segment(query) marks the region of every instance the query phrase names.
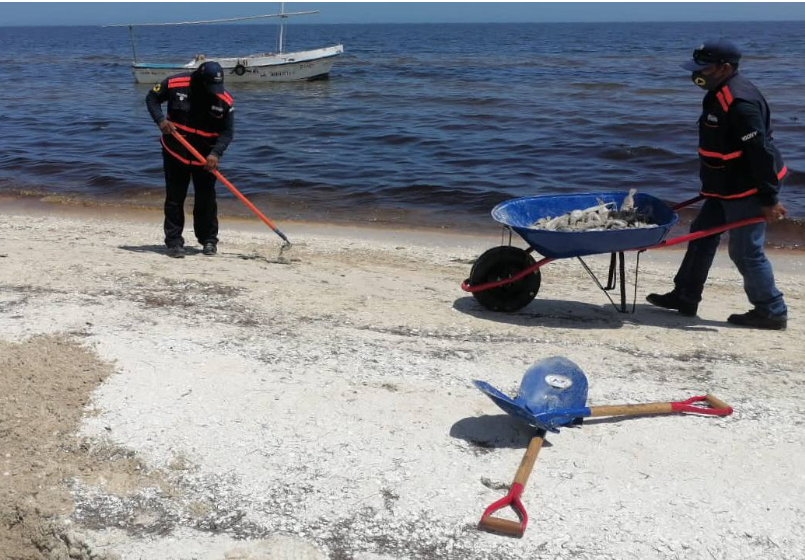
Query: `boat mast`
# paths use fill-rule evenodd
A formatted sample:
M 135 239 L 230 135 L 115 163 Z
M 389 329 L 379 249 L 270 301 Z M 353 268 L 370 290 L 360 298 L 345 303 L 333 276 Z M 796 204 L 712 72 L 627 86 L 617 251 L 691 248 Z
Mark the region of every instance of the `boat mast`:
M 133 61 L 136 65 L 137 61 L 136 43 L 134 37 L 133 26 L 130 25 L 128 26 L 129 30 L 130 38 L 133 55 Z
M 280 2 L 280 11 L 278 15 L 279 20 L 279 24 L 277 46 L 277 52 L 280 54 L 284 51 L 284 39 L 285 21 L 288 17 L 284 11 L 284 2 Z

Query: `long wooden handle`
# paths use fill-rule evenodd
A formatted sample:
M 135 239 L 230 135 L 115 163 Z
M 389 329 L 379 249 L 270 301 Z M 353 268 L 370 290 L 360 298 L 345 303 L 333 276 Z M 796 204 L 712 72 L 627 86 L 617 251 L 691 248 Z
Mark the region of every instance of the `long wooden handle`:
M 613 416 L 632 416 L 658 414 L 669 414 L 673 412 L 671 403 L 650 403 L 646 404 L 611 405 L 590 407 L 590 417 Z
M 523 532 L 521 524 L 517 522 L 505 519 L 490 516 L 482 519 L 479 523 L 480 527 L 487 530 L 518 537 L 522 536 Z
M 528 480 L 543 444 L 544 439 L 540 436 L 534 436 L 531 440 L 518 468 L 513 483 L 522 485 L 524 488 Z
M 714 408 L 721 409 L 733 409 L 730 405 L 716 397 L 714 395 L 708 394 L 705 398 L 708 403 Z

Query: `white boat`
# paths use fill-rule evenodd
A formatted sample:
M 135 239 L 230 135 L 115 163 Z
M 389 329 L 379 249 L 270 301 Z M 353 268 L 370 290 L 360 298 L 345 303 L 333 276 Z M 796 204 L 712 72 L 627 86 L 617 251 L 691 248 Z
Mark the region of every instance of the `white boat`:
M 171 75 L 183 72 L 191 71 L 206 61 L 216 61 L 223 67 L 227 84 L 236 83 L 288 82 L 292 81 L 317 79 L 327 76 L 331 70 L 336 58 L 345 51 L 341 44 L 306 51 L 284 52 L 285 20 L 291 16 L 315 14 L 319 11 L 291 12 L 284 12 L 284 3 L 281 3 L 280 13 L 263 15 L 212 20 L 165 23 L 133 24 L 112 25 L 107 27 L 129 27 L 133 56 L 132 71 L 136 82 L 152 84 L 163 80 Z M 195 25 L 232 22 L 265 18 L 279 18 L 279 23 L 276 52 L 253 54 L 240 57 L 207 57 L 203 54 L 196 55 L 190 62 L 171 64 L 138 62 L 134 32 L 134 27 L 153 27 Z

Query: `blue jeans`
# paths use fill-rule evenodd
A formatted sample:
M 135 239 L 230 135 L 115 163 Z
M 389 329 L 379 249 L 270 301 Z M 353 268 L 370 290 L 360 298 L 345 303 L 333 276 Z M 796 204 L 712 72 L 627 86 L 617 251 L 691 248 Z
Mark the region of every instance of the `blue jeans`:
M 729 231 L 729 255 L 743 277 L 745 292 L 757 311 L 767 316 L 787 316 L 787 309 L 781 292 L 776 288 L 771 264 L 765 256 L 764 247 L 766 223 L 757 223 Z M 696 302 L 701 301 L 705 283 L 719 244 L 721 235 L 713 235 L 689 243 L 684 259 L 675 278 L 676 292 L 683 298 Z M 726 223 L 761 216 L 761 209 L 755 196 L 726 200 L 707 198 L 700 212 L 691 225 L 691 232 L 717 227 Z

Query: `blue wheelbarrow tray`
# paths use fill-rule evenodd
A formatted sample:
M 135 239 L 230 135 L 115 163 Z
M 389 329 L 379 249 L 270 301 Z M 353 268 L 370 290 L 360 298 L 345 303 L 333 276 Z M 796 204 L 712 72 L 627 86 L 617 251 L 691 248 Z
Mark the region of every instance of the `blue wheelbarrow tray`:
M 550 195 L 516 198 L 501 203 L 492 210 L 492 216 L 496 221 L 509 227 L 519 235 L 536 251 L 546 257 L 555 259 L 577 257 L 586 255 L 612 253 L 650 247 L 662 242 L 678 219 L 678 215 L 661 200 L 648 194 L 638 193 L 634 196 L 635 206 L 639 212 L 645 214 L 657 227 L 581 232 L 566 232 L 532 229 L 532 225 L 539 219 L 556 217 L 575 210 L 581 210 L 598 205 L 599 200 L 605 203 L 613 203 L 620 208 L 628 192 L 604 192 L 569 195 Z

